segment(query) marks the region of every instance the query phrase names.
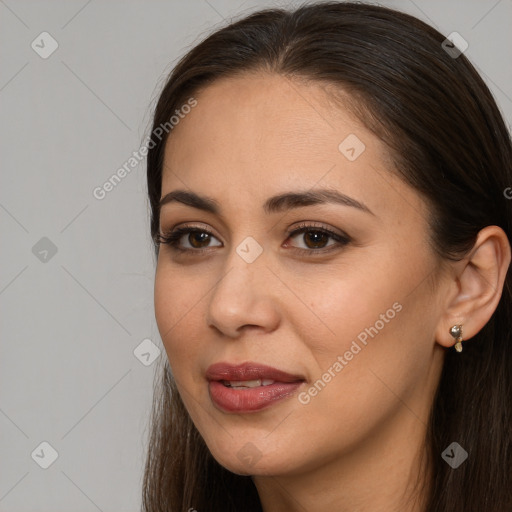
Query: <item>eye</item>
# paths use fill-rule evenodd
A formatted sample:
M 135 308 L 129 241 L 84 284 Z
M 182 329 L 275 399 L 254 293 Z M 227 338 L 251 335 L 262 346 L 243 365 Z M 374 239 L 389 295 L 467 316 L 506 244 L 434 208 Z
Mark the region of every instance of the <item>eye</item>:
M 303 247 L 295 248 L 302 254 L 318 253 L 323 254 L 344 245 L 348 244 L 351 240 L 348 235 L 335 232 L 327 228 L 305 223 L 289 233 L 289 238 L 291 239 L 296 237 L 304 243 Z M 329 239 L 333 240 L 333 243 L 328 244 Z
M 174 250 L 184 252 L 201 252 L 208 248 L 209 248 L 209 243 L 214 236 L 211 232 L 205 229 L 197 227 L 179 227 L 170 232 L 157 235 L 156 242 L 160 244 L 169 245 Z M 182 239 L 189 243 L 189 246 L 184 246 L 180 243 Z
M 327 228 L 305 223 L 298 226 L 298 228 L 288 232 L 288 236 L 287 240 L 295 238 L 302 234 L 303 247 L 299 247 L 291 246 L 294 251 L 304 255 L 323 254 L 336 249 L 349 243 L 351 239 L 348 235 L 335 232 Z M 183 253 L 202 253 L 213 247 L 217 247 L 222 246 L 222 242 L 212 247 L 209 243 L 217 238 L 207 229 L 199 227 L 191 227 L 183 226 L 175 229 L 169 232 L 157 235 L 155 241 L 160 244 L 168 245 L 174 250 Z M 182 240 L 189 244 L 183 246 Z M 329 239 L 333 240 L 333 243 L 328 244 Z M 285 248 L 291 244 L 286 243 Z

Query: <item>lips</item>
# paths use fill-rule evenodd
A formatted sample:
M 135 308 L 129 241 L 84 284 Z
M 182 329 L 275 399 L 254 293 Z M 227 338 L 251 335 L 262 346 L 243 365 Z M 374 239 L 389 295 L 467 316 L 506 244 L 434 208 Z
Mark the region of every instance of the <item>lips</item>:
M 305 380 L 302 375 L 294 375 L 272 367 L 252 362 L 248 362 L 238 365 L 234 365 L 227 363 L 217 363 L 209 367 L 206 372 L 206 377 L 209 382 L 209 393 L 214 404 L 223 411 L 233 413 L 254 412 L 268 407 L 292 395 Z

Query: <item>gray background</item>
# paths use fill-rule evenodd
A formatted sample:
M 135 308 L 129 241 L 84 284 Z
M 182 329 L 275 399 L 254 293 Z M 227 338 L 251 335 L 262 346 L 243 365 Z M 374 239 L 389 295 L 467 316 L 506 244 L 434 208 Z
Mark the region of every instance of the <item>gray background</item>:
M 163 350 L 154 319 L 153 306 L 154 263 L 150 244 L 144 160 L 101 201 L 93 197 L 93 189 L 103 184 L 139 148 L 149 133 L 151 110 L 167 72 L 186 49 L 232 17 L 263 7 L 292 4 L 284 2 L 202 0 L 186 1 L 26 1 L 0 0 L 0 81 L 1 157 L 0 220 L 3 246 L 0 273 L 1 338 L 0 355 L 0 511 L 18 512 L 35 511 L 135 511 L 140 509 L 140 490 L 154 373 L 161 358 L 146 366 L 132 352 L 147 338 Z M 512 117 L 512 69 L 510 53 L 512 46 L 512 0 L 446 1 L 400 0 L 380 2 L 423 18 L 446 35 L 457 30 L 469 43 L 466 53 L 487 81 L 510 125 Z M 49 40 L 42 44 L 37 36 L 46 30 L 60 45 L 50 57 L 43 59 L 30 47 L 33 41 L 49 49 Z M 39 444 L 46 440 L 59 454 L 46 470 L 38 464 L 51 461 L 51 450 Z M 43 253 L 52 243 L 58 252 Z M 144 361 L 157 355 L 154 347 Z

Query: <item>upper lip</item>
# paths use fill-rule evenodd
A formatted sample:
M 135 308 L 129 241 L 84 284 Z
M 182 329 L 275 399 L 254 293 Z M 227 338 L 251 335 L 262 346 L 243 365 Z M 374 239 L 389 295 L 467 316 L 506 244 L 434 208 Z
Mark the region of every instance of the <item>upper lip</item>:
M 305 380 L 303 376 L 291 374 L 270 366 L 254 362 L 247 362 L 240 364 L 232 364 L 225 362 L 221 362 L 210 365 L 206 372 L 206 378 L 210 381 L 251 381 L 249 380 L 267 379 L 285 383 L 301 381 Z

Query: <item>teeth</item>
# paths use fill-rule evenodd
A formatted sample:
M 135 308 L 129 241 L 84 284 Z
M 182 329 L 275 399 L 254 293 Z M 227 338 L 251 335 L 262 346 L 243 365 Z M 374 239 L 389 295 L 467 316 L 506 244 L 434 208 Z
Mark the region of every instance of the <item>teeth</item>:
M 242 387 L 246 387 L 251 388 L 261 386 L 261 380 L 252 380 L 248 381 L 229 381 L 230 386 L 233 387 L 237 388 Z
M 272 385 L 276 381 L 269 379 L 257 379 L 259 380 L 239 381 L 223 381 L 224 385 L 234 388 L 252 388 L 262 386 Z

